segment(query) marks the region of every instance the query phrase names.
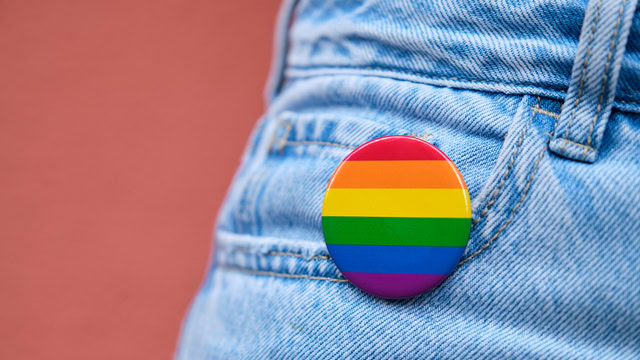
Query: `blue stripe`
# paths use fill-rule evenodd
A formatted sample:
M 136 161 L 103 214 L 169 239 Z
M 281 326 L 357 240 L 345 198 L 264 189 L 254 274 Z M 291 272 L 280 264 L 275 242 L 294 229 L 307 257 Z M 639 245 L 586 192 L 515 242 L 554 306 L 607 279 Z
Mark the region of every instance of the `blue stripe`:
M 340 271 L 345 272 L 391 273 L 402 274 L 440 274 L 445 275 L 451 273 L 456 266 L 463 254 L 465 247 L 440 247 L 418 246 L 394 246 L 360 245 L 327 244 L 330 255 Z

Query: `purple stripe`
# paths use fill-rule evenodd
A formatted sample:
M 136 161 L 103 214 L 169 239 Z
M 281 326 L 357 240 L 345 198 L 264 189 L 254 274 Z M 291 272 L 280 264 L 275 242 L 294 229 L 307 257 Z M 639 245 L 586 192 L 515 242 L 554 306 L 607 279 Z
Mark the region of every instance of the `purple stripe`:
M 341 272 L 345 277 L 360 288 L 370 294 L 386 298 L 404 298 L 418 295 L 436 286 L 449 276 L 447 275 L 423 274 L 405 274 L 383 273 L 349 272 Z

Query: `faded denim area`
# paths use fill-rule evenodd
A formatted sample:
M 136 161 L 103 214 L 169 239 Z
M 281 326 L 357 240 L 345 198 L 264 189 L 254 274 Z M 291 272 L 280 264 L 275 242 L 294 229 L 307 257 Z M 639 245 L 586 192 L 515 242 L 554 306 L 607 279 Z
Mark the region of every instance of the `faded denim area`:
M 507 2 L 461 1 L 381 1 L 294 1 L 290 28 L 288 15 L 281 18 L 283 42 L 271 82 L 273 91 L 269 108 L 256 127 L 219 217 L 215 233 L 215 252 L 204 283 L 187 314 L 177 354 L 177 359 L 424 359 L 497 358 L 640 359 L 640 116 L 640 22 L 635 15 L 620 71 L 613 109 L 602 136 L 597 159 L 592 164 L 561 157 L 549 151 L 570 82 L 586 1 L 511 1 Z M 456 163 L 468 186 L 473 206 L 473 224 L 468 248 L 456 272 L 439 287 L 414 299 L 392 301 L 370 296 L 344 280 L 330 258 L 322 237 L 321 210 L 324 191 L 336 166 L 355 147 L 374 138 L 394 134 L 422 137 L 442 150 Z
M 526 93 L 564 99 L 571 79 L 571 70 L 585 13 L 586 1 L 539 0 L 533 1 L 470 1 L 464 0 L 442 1 L 408 1 L 377 0 L 361 1 L 325 0 L 302 0 L 296 8 L 296 20 L 289 33 L 290 50 L 287 54 L 287 73 L 291 76 L 311 76 L 323 74 L 344 73 L 389 74 L 397 78 L 409 78 L 420 82 L 465 88 L 496 90 L 509 93 Z M 617 94 L 618 105 L 626 104 L 637 105 L 640 100 L 640 17 L 636 16 L 633 21 L 619 80 Z

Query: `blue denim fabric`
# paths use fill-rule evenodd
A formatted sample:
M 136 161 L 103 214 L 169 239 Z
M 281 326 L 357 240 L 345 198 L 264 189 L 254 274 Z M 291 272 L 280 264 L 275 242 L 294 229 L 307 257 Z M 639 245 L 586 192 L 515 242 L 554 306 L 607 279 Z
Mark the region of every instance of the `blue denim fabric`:
M 601 135 L 597 159 L 592 163 L 576 161 L 549 151 L 572 80 L 572 71 L 587 5 L 584 1 L 511 1 L 502 3 L 461 0 L 434 2 L 378 0 L 290 2 L 281 15 L 281 38 L 269 94 L 270 105 L 253 134 L 218 219 L 211 267 L 184 324 L 176 359 L 444 359 L 481 358 L 640 359 L 640 157 L 640 31 L 640 15 L 632 18 L 628 43 L 620 64 L 610 115 Z M 434 290 L 409 300 L 384 300 L 364 293 L 343 278 L 329 257 L 322 237 L 321 212 L 323 193 L 333 170 L 353 148 L 373 138 L 394 134 L 422 137 L 444 151 L 462 172 L 472 197 L 473 225 L 466 254 L 454 274 Z M 287 30 L 290 10 L 295 17 Z
M 571 81 L 556 131 L 550 145 L 550 150 L 557 154 L 581 161 L 594 162 L 597 158 L 599 146 L 610 114 L 617 88 L 617 82 L 632 23 L 637 0 L 591 0 L 587 8 L 580 39 L 574 62 Z

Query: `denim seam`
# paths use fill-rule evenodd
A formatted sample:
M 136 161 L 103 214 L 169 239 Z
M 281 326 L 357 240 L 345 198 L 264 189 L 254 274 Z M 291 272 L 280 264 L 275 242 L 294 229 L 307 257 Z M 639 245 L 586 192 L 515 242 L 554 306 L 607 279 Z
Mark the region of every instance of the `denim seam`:
M 282 154 L 286 146 L 295 146 L 314 145 L 331 146 L 349 149 L 355 149 L 355 146 L 331 142 L 306 140 L 287 140 L 288 137 L 292 128 L 292 121 L 285 121 L 279 120 L 271 140 L 269 148 L 272 148 L 275 143 L 278 143 L 277 151 Z M 434 135 L 431 133 L 426 133 L 422 135 L 418 135 L 414 130 L 409 136 L 418 138 L 427 141 Z M 281 137 L 277 137 L 277 131 L 281 126 L 285 126 L 285 131 Z
M 287 139 L 291 131 L 292 127 L 292 122 L 281 122 L 285 127 L 284 133 L 280 139 L 278 150 L 279 153 L 282 154 L 286 145 L 287 141 Z
M 286 146 L 293 146 L 316 145 L 331 146 L 349 149 L 355 149 L 356 147 L 354 146 L 337 143 L 318 141 L 291 141 L 285 140 L 282 147 L 280 151 Z M 429 133 L 419 136 L 414 132 L 408 136 L 419 138 L 427 141 L 433 134 Z
M 336 143 L 327 142 L 319 141 L 305 141 L 307 140 L 299 141 L 290 141 L 286 140 L 285 139 L 283 148 L 286 146 L 295 146 L 312 145 L 316 145 L 331 146 L 349 149 L 355 149 L 355 147 L 353 146 Z
M 316 65 L 308 67 L 292 65 L 289 65 L 289 69 L 304 71 L 306 70 L 329 69 L 340 69 L 363 70 L 374 70 L 386 72 L 396 72 L 396 73 L 413 75 L 431 79 L 450 80 L 482 84 L 503 85 L 515 85 L 524 86 L 541 87 L 534 83 L 524 82 L 511 82 L 507 81 L 471 79 L 458 77 L 444 76 L 437 76 L 425 73 L 402 69 L 396 69 L 384 68 L 376 66 L 353 66 L 331 65 Z M 545 86 L 545 88 L 550 89 L 554 91 L 567 92 L 567 87 L 558 88 L 551 86 Z
M 269 145 L 270 150 L 277 141 L 278 145 L 277 149 L 278 153 L 282 154 L 286 146 L 305 145 L 315 145 L 332 146 L 349 149 L 355 149 L 355 147 L 353 146 L 336 143 L 319 141 L 291 141 L 287 140 L 292 128 L 293 123 L 290 121 L 279 120 L 274 133 L 273 134 L 270 146 Z M 285 127 L 282 137 L 277 137 L 278 129 L 283 126 Z
M 220 268 L 224 269 L 228 269 L 251 274 L 271 276 L 285 278 L 303 279 L 323 281 L 335 282 L 344 283 L 349 281 L 344 279 L 325 277 L 314 276 L 302 274 L 288 274 L 269 271 L 264 271 L 247 269 L 235 266 L 225 265 L 221 265 Z
M 266 253 L 263 255 L 276 256 L 287 256 L 301 258 L 305 259 L 304 258 L 303 254 L 288 252 L 270 251 Z M 236 248 L 238 249 L 233 249 L 232 252 L 237 252 L 242 253 L 253 254 L 260 255 L 255 253 L 256 252 L 249 249 L 243 248 Z M 319 259 L 326 260 L 330 259 L 330 256 L 317 255 L 316 256 L 312 256 L 310 259 L 314 260 Z
M 551 112 L 538 107 L 531 107 L 531 110 L 538 113 L 554 118 L 557 120 L 559 120 L 560 116 L 560 114 Z
M 549 86 L 542 87 L 536 84 L 525 82 L 515 82 L 491 80 L 481 80 L 444 76 L 437 76 L 408 70 L 392 69 L 387 69 L 375 66 L 332 66 L 330 65 L 307 67 L 294 66 L 290 65 L 289 69 L 302 71 L 309 70 L 331 70 L 335 69 L 344 70 L 374 70 L 383 72 L 387 74 L 369 75 L 376 76 L 393 78 L 393 76 L 386 75 L 395 73 L 400 74 L 418 76 L 427 79 L 446 80 L 482 84 L 487 85 L 518 86 L 529 86 L 536 89 L 543 90 L 548 90 L 563 93 L 567 93 L 568 89 L 566 87 L 560 88 Z M 329 73 L 320 75 L 314 74 L 291 74 L 290 70 L 288 76 L 292 78 L 301 78 L 314 77 L 328 75 L 339 76 L 344 74 L 337 73 L 331 74 Z M 640 101 L 634 99 L 630 100 L 619 98 L 615 98 L 613 103 L 640 105 Z M 402 79 L 402 81 L 407 81 L 418 84 L 425 84 L 414 80 Z M 488 91 L 490 90 L 470 89 L 476 91 Z M 637 110 L 627 110 L 631 112 L 637 112 Z M 495 90 L 490 91 L 495 93 Z
M 608 73 L 610 68 L 612 57 L 613 51 L 615 47 L 616 43 L 615 42 L 618 35 L 621 23 L 621 18 L 623 14 L 626 0 L 622 0 L 620 5 L 619 12 L 616 24 L 616 28 L 612 37 L 610 48 L 603 76 L 603 80 L 600 95 L 599 102 L 596 113 L 593 119 L 589 129 L 589 133 L 587 141 L 587 145 L 591 145 L 593 130 L 597 119 L 602 109 L 602 105 L 604 100 L 604 96 L 608 79 Z M 585 148 L 582 155 L 582 159 L 584 160 L 588 149 Z
M 535 116 L 536 112 L 532 110 L 532 113 L 530 118 L 526 125 L 523 129 L 517 144 L 510 158 L 509 164 L 502 177 L 500 184 L 494 192 L 490 199 L 485 206 L 482 211 L 477 218 L 473 220 L 471 225 L 472 227 L 478 223 L 488 212 L 491 207 L 497 198 L 502 189 L 515 162 L 515 159 L 524 141 L 525 136 L 532 121 Z M 530 108 L 538 108 L 541 100 L 538 96 L 536 106 Z
M 638 104 L 636 105 L 640 104 L 640 102 L 635 101 L 623 100 L 613 100 L 621 103 Z
M 575 118 L 576 111 L 578 107 L 583 94 L 584 80 L 592 48 L 594 36 L 595 32 L 597 28 L 599 13 L 602 5 L 602 0 L 600 0 L 597 6 L 596 12 L 593 20 L 592 21 L 591 34 L 590 32 L 589 42 L 585 56 L 585 59 L 583 63 L 581 74 L 580 83 L 576 100 L 572 112 L 572 114 L 566 129 L 564 138 L 568 140 L 569 133 L 572 123 Z M 562 144 L 561 151 L 565 150 L 564 149 L 565 143 Z
M 513 220 L 517 211 L 524 201 L 530 189 L 538 167 L 546 152 L 550 141 L 557 128 L 559 120 L 554 123 L 554 128 L 551 134 L 548 138 L 545 146 L 543 146 L 533 166 L 527 183 L 519 200 L 512 209 L 509 218 L 505 222 L 490 239 L 477 250 L 466 258 L 460 261 L 458 265 L 462 265 L 488 248 L 493 242 L 506 228 Z
M 584 149 L 584 153 L 586 153 L 589 151 L 596 151 L 593 147 L 579 143 L 575 142 L 571 140 L 565 139 L 559 139 L 565 143 L 572 145 L 577 146 Z M 584 155 L 583 158 L 584 160 Z
M 431 133 L 426 133 L 422 135 L 418 135 L 417 132 L 413 131 L 408 136 L 417 138 L 421 139 L 425 141 L 429 141 L 433 136 L 433 134 Z

